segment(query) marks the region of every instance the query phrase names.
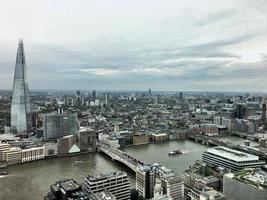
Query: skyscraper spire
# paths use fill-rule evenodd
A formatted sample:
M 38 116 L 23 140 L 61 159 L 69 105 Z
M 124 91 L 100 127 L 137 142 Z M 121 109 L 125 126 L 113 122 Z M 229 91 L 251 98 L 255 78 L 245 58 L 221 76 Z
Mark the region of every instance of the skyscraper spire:
M 24 132 L 24 133 L 32 127 L 31 109 L 30 107 L 29 92 L 28 83 L 26 69 L 26 65 L 24 49 L 23 40 L 19 38 L 16 61 L 15 72 L 13 86 L 12 95 L 11 116 L 11 129 L 13 133 L 15 133 L 19 134 Z

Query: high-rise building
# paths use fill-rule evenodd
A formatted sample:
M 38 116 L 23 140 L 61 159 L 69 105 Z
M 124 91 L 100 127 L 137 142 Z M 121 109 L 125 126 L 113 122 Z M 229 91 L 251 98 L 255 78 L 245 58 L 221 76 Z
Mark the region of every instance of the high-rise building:
M 93 90 L 92 95 L 92 101 L 95 102 L 96 98 L 96 92 L 97 91 Z
M 265 102 L 262 106 L 262 117 L 261 115 L 262 119 L 262 121 L 265 125 L 266 121 L 266 104 Z
M 68 135 L 75 135 L 78 133 L 79 127 L 78 117 L 76 113 L 72 114 L 66 114 L 68 113 L 63 114 L 59 114 L 49 113 L 50 114 L 45 114 L 43 117 L 44 135 L 44 139 L 54 139 L 61 138 Z
M 32 128 L 32 123 L 31 110 L 29 96 L 28 79 L 27 81 L 26 65 L 23 41 L 21 38 L 19 41 L 17 52 L 15 71 L 13 86 L 12 94 L 11 115 L 11 129 L 14 134 L 17 134 L 26 133 L 26 131 Z
M 96 131 L 87 127 L 81 127 L 78 136 L 79 142 L 79 146 L 81 151 L 96 151 Z
M 137 171 L 136 174 L 136 190 L 138 191 L 139 195 L 143 196 L 146 199 L 150 199 L 154 197 L 154 193 L 155 179 L 156 181 L 155 175 L 156 173 L 154 168 L 150 165 L 142 165 L 144 166 L 139 166 Z
M 97 193 L 103 191 L 107 191 L 114 195 L 115 196 L 117 200 L 129 200 L 130 198 L 130 183 L 126 173 L 124 172 L 112 172 L 114 173 L 102 174 L 94 176 L 88 176 L 85 178 L 85 182 L 83 186 L 85 190 L 89 193 Z
M 223 180 L 223 192 L 226 196 L 228 200 L 266 200 L 267 198 L 267 173 L 263 171 L 256 169 L 244 169 L 246 170 L 242 170 L 235 173 L 229 173 L 224 175 Z
M 150 97 L 151 95 L 151 89 L 149 89 L 148 94 Z

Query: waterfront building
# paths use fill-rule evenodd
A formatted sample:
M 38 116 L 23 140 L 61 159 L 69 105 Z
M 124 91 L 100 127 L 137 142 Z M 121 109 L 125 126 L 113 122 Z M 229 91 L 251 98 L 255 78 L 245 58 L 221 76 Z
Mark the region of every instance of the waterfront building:
M 23 162 L 27 162 L 36 160 L 43 159 L 45 155 L 45 151 L 44 146 L 39 146 L 41 147 L 35 147 L 24 149 L 21 150 L 21 161 Z
M 50 114 L 45 114 L 43 117 L 44 135 L 44 139 L 48 140 L 49 139 L 56 139 L 61 138 L 67 135 L 75 135 L 77 134 L 79 129 L 79 125 L 77 113 L 71 114 L 62 114 L 48 113 Z
M 8 149 L 3 151 L 2 153 L 3 157 L 3 161 L 7 162 L 9 164 L 13 164 L 20 163 L 21 161 L 21 148 L 17 147 L 12 147 Z
M 251 169 L 244 169 L 246 170 L 242 170 L 235 173 L 229 173 L 224 175 L 223 180 L 223 191 L 225 195 L 226 195 L 228 200 L 266 200 L 267 198 L 267 173 L 261 170 Z
M 0 161 L 4 161 L 4 159 L 3 152 L 10 149 L 11 147 L 11 145 L 7 143 L 0 143 Z
M 155 169 L 150 165 L 142 165 L 138 167 L 136 174 L 136 189 L 140 195 L 147 199 L 150 199 L 154 197 L 154 190 L 156 174 Z
M 23 41 L 21 38 L 19 41 L 17 52 L 15 71 L 13 86 L 12 94 L 11 113 L 11 129 L 12 133 L 21 135 L 22 134 L 26 134 L 28 130 L 32 129 L 32 124 L 31 109 L 30 105 L 29 92 L 27 76 L 26 67 L 25 55 Z
M 45 157 L 48 156 L 53 156 L 58 154 L 58 144 L 55 142 L 48 142 L 50 143 L 45 143 L 44 145 Z
M 162 142 L 167 141 L 167 134 L 165 133 L 160 133 L 156 134 L 158 133 L 153 133 L 152 136 L 152 140 L 155 142 Z
M 78 135 L 79 145 L 81 151 L 96 151 L 96 131 L 87 127 L 81 127 Z
M 126 173 L 124 172 L 112 172 L 114 173 L 101 174 L 94 176 L 87 176 L 85 179 L 84 186 L 83 186 L 85 190 L 89 193 L 97 193 L 105 190 L 109 192 L 115 196 L 117 200 L 129 200 L 130 198 L 130 183 Z
M 69 136 L 64 136 L 63 138 L 57 139 L 57 145 L 58 153 L 59 155 L 78 152 L 81 150 L 77 149 L 76 150 L 77 146 L 75 144 L 75 136 L 71 135 L 67 135 Z M 75 152 L 72 151 L 74 150 Z M 72 149 L 73 148 L 75 149 Z
M 263 161 L 259 160 L 259 157 L 254 155 L 235 150 L 225 147 L 219 146 L 211 148 L 208 148 L 207 151 L 202 154 L 202 161 L 207 164 L 209 164 L 216 167 L 222 167 L 229 170 L 233 171 L 237 171 L 246 168 L 258 168 L 264 165 L 266 163 Z
M 133 138 L 133 145 L 135 145 L 148 144 L 149 142 L 149 135 L 144 134 L 140 135 L 142 134 L 138 135 L 134 135 Z

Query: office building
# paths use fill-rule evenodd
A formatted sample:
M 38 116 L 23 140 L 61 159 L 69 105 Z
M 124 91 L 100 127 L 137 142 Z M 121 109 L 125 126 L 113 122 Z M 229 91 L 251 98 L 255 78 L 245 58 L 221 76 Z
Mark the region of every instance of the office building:
M 259 157 L 254 155 L 235 150 L 226 147 L 216 146 L 218 147 L 208 148 L 207 151 L 202 154 L 202 159 L 204 163 L 212 165 L 216 167 L 222 167 L 229 170 L 233 171 L 237 171 L 246 168 L 258 168 L 264 165 L 266 163 L 263 161 L 259 160 Z
M 117 200 L 129 200 L 130 198 L 130 183 L 126 173 L 124 172 L 114 172 L 112 173 L 105 174 L 101 174 L 94 176 L 87 176 L 85 179 L 84 185 L 83 186 L 85 190 L 89 193 L 93 193 L 94 194 L 105 190 L 109 192 L 115 196 Z
M 244 169 L 246 170 L 242 170 L 235 173 L 229 173 L 224 175 L 223 180 L 223 191 L 226 196 L 228 200 L 266 200 L 267 198 L 267 173 L 261 170 L 255 169 Z
M 93 90 L 92 95 L 92 101 L 95 102 L 96 98 L 96 92 L 97 91 Z
M 138 191 L 139 195 L 143 196 L 146 199 L 150 199 L 154 197 L 154 189 L 156 177 L 156 172 L 154 168 L 150 165 L 141 165 L 143 166 L 139 166 L 136 173 L 136 190 Z
M 262 113 L 261 118 L 264 125 L 266 122 L 266 104 L 265 102 L 262 106 Z
M 168 174 L 163 176 L 162 181 L 163 194 L 167 194 L 169 196 L 174 200 L 180 200 L 184 198 L 184 184 L 182 178 L 179 176 L 174 174 L 172 175 L 168 175 Z
M 79 127 L 78 117 L 76 113 L 72 114 L 62 114 L 48 113 L 50 114 L 45 114 L 43 117 L 44 135 L 44 139 L 48 140 L 49 139 L 56 139 L 61 138 L 67 135 L 75 135 L 78 133 Z
M 21 161 L 21 148 L 17 147 L 12 147 L 8 149 L 3 151 L 2 154 L 3 161 L 7 162 L 9 164 L 13 164 L 20 163 Z
M 96 151 L 96 131 L 87 127 L 80 127 L 80 130 L 78 136 L 79 142 L 79 146 L 81 151 Z
M 26 65 L 23 41 L 21 38 L 19 41 L 17 52 L 15 71 L 13 86 L 12 94 L 11 113 L 11 129 L 12 133 L 21 135 L 25 135 L 32 127 L 32 120 L 30 103 L 29 94 L 28 82 L 27 78 Z
M 21 161 L 24 162 L 34 161 L 36 160 L 43 159 L 45 155 L 45 150 L 44 146 L 39 146 L 41 147 L 35 147 L 23 149 L 21 151 Z
M 77 148 L 76 144 L 75 146 L 75 137 L 73 135 L 70 135 L 66 136 L 62 137 L 64 138 L 57 139 L 57 146 L 58 154 L 60 155 L 64 154 L 73 153 L 75 153 L 71 151 L 72 146 L 73 147 L 76 147 Z M 80 151 L 78 148 L 76 152 L 79 152 Z

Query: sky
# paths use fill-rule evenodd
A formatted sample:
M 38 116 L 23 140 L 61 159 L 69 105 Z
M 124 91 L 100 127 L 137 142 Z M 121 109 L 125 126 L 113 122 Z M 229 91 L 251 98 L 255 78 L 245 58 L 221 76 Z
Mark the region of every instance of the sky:
M 145 90 L 186 91 L 248 91 L 267 92 L 267 0 L 261 0 L 100 0 L 0 0 L 0 89 L 12 89 L 18 40 L 21 36 L 24 41 L 29 85 L 30 89 L 40 89 L 125 90 Z

